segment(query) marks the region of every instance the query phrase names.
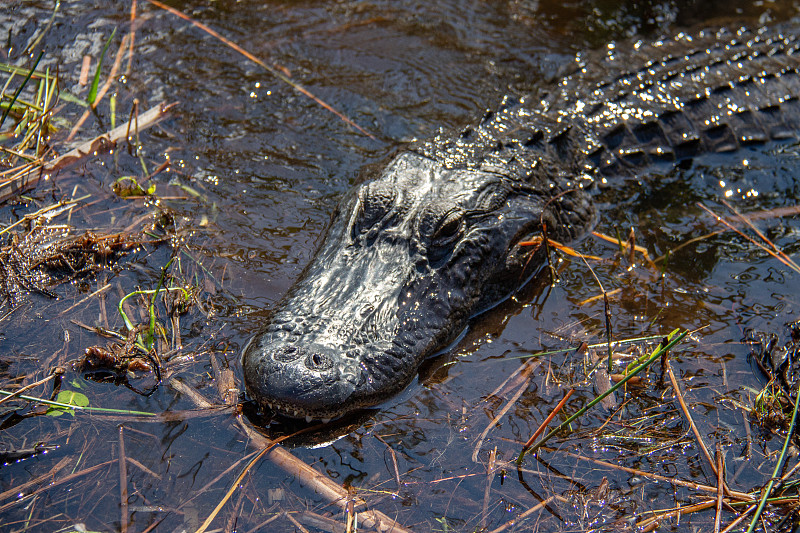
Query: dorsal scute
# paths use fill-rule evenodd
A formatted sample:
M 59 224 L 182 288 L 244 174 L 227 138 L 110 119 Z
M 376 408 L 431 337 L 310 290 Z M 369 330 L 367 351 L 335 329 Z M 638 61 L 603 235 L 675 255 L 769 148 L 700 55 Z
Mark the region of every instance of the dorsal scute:
M 412 148 L 448 168 L 478 169 L 499 173 L 513 181 L 537 183 L 544 179 L 561 187 L 569 187 L 578 175 L 633 173 L 659 163 L 670 164 L 706 153 L 734 151 L 744 145 L 794 137 L 800 126 L 800 34 L 795 26 L 780 26 L 764 29 L 708 29 L 647 42 L 627 41 L 610 45 L 605 49 L 577 56 L 573 71 L 553 86 L 527 99 L 506 97 L 496 111 L 488 111 L 480 122 L 453 135 L 443 134 Z

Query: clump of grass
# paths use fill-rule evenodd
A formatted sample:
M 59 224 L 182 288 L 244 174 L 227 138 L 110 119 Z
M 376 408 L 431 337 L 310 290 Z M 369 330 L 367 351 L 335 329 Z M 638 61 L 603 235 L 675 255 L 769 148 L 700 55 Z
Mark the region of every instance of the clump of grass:
M 0 173 L 0 178 L 7 179 L 42 162 L 49 149 L 48 142 L 49 136 L 55 129 L 51 122 L 51 117 L 59 96 L 58 79 L 48 68 L 43 71 L 37 69 L 42 57 L 41 52 L 30 68 L 24 68 L 6 63 L 0 63 L 0 72 L 5 72 L 7 77 L 0 91 L 0 108 L 3 112 L 0 116 L 0 165 L 4 169 Z
M 634 362 L 619 381 L 607 390 L 594 398 L 582 408 L 577 411 L 548 433 L 540 440 L 534 444 L 523 447 L 517 459 L 517 465 L 521 465 L 525 455 L 529 453 L 534 453 L 549 440 L 561 431 L 569 427 L 571 423 L 579 418 L 603 400 L 651 365 L 655 361 L 664 357 L 670 349 L 680 342 L 690 332 L 674 330 L 649 354 Z

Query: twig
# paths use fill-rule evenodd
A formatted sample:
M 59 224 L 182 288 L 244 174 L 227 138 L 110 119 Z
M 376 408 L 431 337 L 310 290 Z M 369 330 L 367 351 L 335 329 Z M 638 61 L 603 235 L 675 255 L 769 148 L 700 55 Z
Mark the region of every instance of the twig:
M 723 533 L 728 533 L 732 530 L 756 509 L 757 505 L 756 504 L 750 506 L 739 516 L 730 524 L 721 532 Z
M 214 407 L 214 404 L 207 399 L 201 393 L 174 377 L 173 377 L 168 380 L 168 385 L 180 393 L 186 396 L 198 407 L 204 409 L 208 409 Z
M 590 297 L 578 302 L 577 306 L 583 306 L 593 302 L 602 298 L 606 299 L 612 296 L 614 296 L 622 292 L 622 288 L 618 288 L 610 291 L 604 292 L 601 294 Z
M 262 528 L 265 526 L 276 520 L 282 516 L 282 513 L 278 513 L 263 521 L 245 532 L 246 533 L 255 533 L 259 531 L 268 531 Z M 273 508 L 279 504 L 276 503 L 273 507 Z M 303 512 L 308 512 L 307 510 Z
M 473 462 L 477 462 L 478 458 L 478 454 L 485 439 L 489 432 L 505 415 L 527 389 L 530 383 L 531 375 L 532 371 L 540 365 L 540 360 L 526 362 L 521 369 L 519 373 L 519 381 L 521 382 L 516 392 L 507 402 L 495 417 L 489 423 L 480 435 L 473 450 L 472 458 Z
M 284 510 L 283 514 L 291 523 L 303 533 L 309 533 L 309 531 L 304 527 L 289 513 L 285 511 Z
M 386 446 L 392 460 L 396 482 L 398 487 L 396 494 L 398 494 L 402 487 L 400 477 L 398 464 L 395 451 L 393 449 L 380 435 L 375 434 L 375 437 Z
M 496 462 L 497 446 L 490 453 L 487 468 L 487 477 L 484 490 L 484 494 L 481 518 L 480 527 L 482 531 L 486 529 L 486 522 L 491 491 L 491 486 L 495 476 Z
M 794 261 L 781 250 L 769 239 L 750 221 L 748 217 L 744 216 L 729 203 L 723 199 L 722 203 L 730 210 L 752 230 L 780 256 L 790 263 L 795 265 L 795 270 L 800 271 Z
M 109 460 L 84 469 L 54 481 L 32 492 L 27 496 L 33 496 L 55 487 L 71 481 L 75 479 L 109 466 L 113 464 L 114 460 Z M 15 500 L 0 507 L 0 514 L 12 506 L 17 504 L 21 500 Z M 20 492 L 19 487 L 9 491 L 16 495 Z M 56 470 L 55 469 L 44 476 L 46 478 L 53 476 Z M 57 465 L 58 469 L 63 468 L 60 463 Z M 66 458 L 62 462 L 68 462 L 70 458 Z M 0 495 L 1 500 L 3 495 Z
M 225 526 L 222 533 L 236 533 L 236 526 L 239 518 L 242 514 L 242 510 L 247 492 L 244 487 L 239 492 L 237 501 L 229 511 Z M 250 492 L 255 492 L 251 486 L 250 488 Z M 250 479 L 247 483 L 251 483 Z
M 134 52 L 133 53 L 136 33 L 136 28 L 137 0 L 132 0 L 130 14 L 130 37 L 128 41 L 129 46 L 128 61 L 125 72 L 126 76 L 130 74 Z
M 39 216 L 44 216 L 49 213 L 45 218 L 49 221 L 63 212 L 75 204 L 90 197 L 92 195 L 84 195 L 84 196 L 66 201 L 60 201 L 55 204 L 50 205 L 40 209 L 33 213 L 27 214 L 15 222 L 5 227 L 0 230 L 0 235 L 5 234 L 17 226 L 29 221 L 36 220 Z M 56 213 L 51 213 L 52 211 L 56 211 Z
M 49 472 L 39 476 L 24 483 L 13 487 L 1 493 L 0 494 L 0 502 L 10 497 L 18 497 L 26 492 L 28 488 L 39 484 L 49 479 L 51 479 L 71 461 L 71 457 L 65 457 L 60 460 Z
M 777 259 L 786 266 L 797 272 L 800 272 L 800 267 L 780 250 L 776 249 L 774 250 L 762 244 L 744 233 L 737 228 L 702 204 L 698 204 L 698 206 L 711 215 L 716 218 L 716 220 L 724 225 L 729 229 L 735 232 Z
M 611 313 L 608 295 L 598 277 L 586 259 L 581 256 L 584 263 L 594 278 L 603 296 L 606 332 L 607 348 L 607 370 L 610 375 L 613 368 L 612 347 L 612 340 Z
M 601 257 L 591 255 L 583 254 L 568 246 L 552 239 L 537 235 L 526 241 L 518 242 L 519 246 L 536 246 L 543 245 L 554 248 L 567 255 L 578 258 L 583 257 L 581 258 L 590 259 L 596 261 L 603 261 Z
M 60 312 L 58 316 L 62 316 L 76 307 L 82 304 L 91 298 L 107 290 L 112 285 L 107 283 L 102 287 L 93 292 L 72 305 L 66 309 Z
M 674 509 L 670 509 L 656 512 L 662 513 L 644 519 L 636 524 L 636 531 L 651 531 L 657 527 L 665 519 L 675 516 L 697 512 L 714 507 L 715 503 L 715 499 L 711 499 L 698 503 L 685 506 L 679 506 Z
M 555 495 L 544 500 L 532 507 L 513 519 L 507 522 L 501 526 L 491 531 L 490 533 L 500 533 L 511 527 L 517 523 L 535 512 L 540 510 L 548 505 L 552 501 L 557 498 Z
M 335 533 L 341 533 L 345 531 L 345 527 L 338 521 L 328 517 L 322 516 L 307 509 L 296 514 L 298 522 L 305 524 L 320 530 Z M 275 517 L 279 517 L 282 515 L 278 515 Z
M 601 285 L 601 289 L 603 293 L 604 311 L 607 342 L 607 372 L 611 374 L 613 367 L 613 359 L 612 344 L 613 336 L 611 322 L 611 312 L 608 294 Z
M 196 533 L 204 533 L 214 519 L 239 485 L 244 477 L 257 462 L 276 445 L 273 443 L 264 448 L 252 459 L 248 463 L 234 481 L 222 499 L 217 505 L 200 527 L 196 531 Z
M 126 458 L 126 461 L 131 464 L 132 464 L 147 474 L 161 481 L 162 476 L 153 471 L 131 456 L 130 458 Z
M 276 445 L 272 450 L 268 457 L 274 464 L 286 472 L 303 480 L 304 484 L 317 494 L 343 509 L 347 507 L 350 496 L 346 490 L 329 478 L 297 458 L 284 448 Z M 394 533 L 410 533 L 409 530 L 400 525 L 393 519 L 378 510 L 359 511 L 360 522 L 366 527 Z M 253 445 L 261 446 L 272 441 L 258 433 L 240 418 L 236 420 L 239 426 L 253 441 Z M 356 505 L 360 507 L 364 506 L 363 500 L 356 500 Z
M 252 458 L 254 456 L 260 451 L 256 450 L 245 456 L 238 459 L 226 469 L 198 490 L 192 492 L 191 497 L 181 503 L 175 510 L 180 510 L 196 498 L 207 491 L 211 487 L 233 470 L 241 463 Z
M 678 479 L 673 477 L 669 477 L 641 470 L 635 469 L 604 461 L 583 456 L 562 450 L 558 450 L 551 448 L 542 448 L 550 451 L 560 453 L 585 461 L 591 462 L 598 465 L 618 470 L 638 476 L 646 477 L 674 485 L 692 489 L 712 494 L 716 494 L 718 488 L 710 486 Z M 748 502 L 753 501 L 753 496 L 749 494 L 736 491 L 730 490 L 728 496 L 733 499 Z
M 684 399 L 668 358 L 666 358 L 664 362 L 665 369 L 669 377 L 682 411 L 684 415 L 689 423 L 693 433 L 703 454 L 715 476 L 718 477 L 719 473 L 715 464 L 689 411 Z M 727 486 L 724 485 L 725 492 L 729 493 Z
M 238 401 L 239 390 L 235 385 L 234 372 L 229 369 L 223 369 L 220 365 L 216 356 L 213 353 L 210 358 L 214 375 L 215 382 L 219 396 L 226 405 L 236 405 Z
M 120 492 L 120 510 L 121 514 L 120 529 L 121 533 L 127 533 L 128 525 L 128 501 L 127 478 L 127 470 L 125 449 L 124 440 L 124 426 L 119 426 L 119 458 Z
M 635 236 L 632 243 L 630 240 L 623 242 L 621 238 L 617 238 L 602 234 L 596 231 L 592 231 L 592 235 L 609 243 L 618 245 L 621 253 L 628 247 L 630 247 L 629 254 L 629 261 L 632 265 L 634 261 L 634 252 L 639 252 L 647 262 L 649 266 L 655 270 L 656 268 L 654 260 L 651 259 L 646 248 L 635 244 Z M 631 228 L 631 233 L 633 233 L 633 228 Z
M 716 447 L 717 489 L 716 509 L 714 533 L 719 533 L 721 520 L 723 498 L 725 482 L 724 481 L 724 474 L 723 457 L 720 444 L 717 440 Z
M 556 406 L 545 420 L 541 423 L 539 427 L 524 445 L 518 459 L 518 463 L 521 462 L 521 459 L 529 448 L 547 427 L 552 420 L 561 410 L 569 399 L 574 394 L 575 388 L 568 390 L 562 399 Z
M 51 374 L 44 378 L 35 382 L 25 386 L 12 393 L 0 398 L 0 404 L 1 404 L 15 397 L 19 396 L 24 392 L 42 384 L 52 379 L 57 375 L 60 375 L 64 373 L 64 369 L 57 367 Z

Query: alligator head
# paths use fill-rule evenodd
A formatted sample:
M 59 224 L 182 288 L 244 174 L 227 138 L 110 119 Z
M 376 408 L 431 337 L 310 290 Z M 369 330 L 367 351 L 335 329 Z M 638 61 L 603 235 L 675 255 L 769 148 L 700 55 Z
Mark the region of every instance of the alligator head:
M 593 212 L 582 190 L 557 194 L 558 189 L 553 182 L 535 189 L 529 182 L 482 169 L 447 168 L 441 163 L 410 151 L 395 158 L 376 179 L 357 186 L 340 204 L 321 247 L 304 273 L 273 313 L 267 326 L 250 341 L 243 354 L 244 377 L 249 394 L 261 403 L 287 416 L 323 420 L 379 403 L 411 383 L 421 361 L 454 341 L 465 329 L 469 318 L 499 302 L 520 286 L 542 263 L 542 257 L 530 258 L 531 249 L 518 243 L 540 231 L 543 221 L 554 238 L 571 238 L 583 232 L 593 219 Z

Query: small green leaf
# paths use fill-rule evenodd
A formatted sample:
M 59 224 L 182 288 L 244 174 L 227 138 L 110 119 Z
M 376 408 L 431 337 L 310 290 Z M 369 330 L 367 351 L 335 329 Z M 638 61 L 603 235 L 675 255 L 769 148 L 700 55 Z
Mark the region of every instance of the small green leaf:
M 59 99 L 71 103 L 79 105 L 83 107 L 88 107 L 87 102 L 83 99 L 77 97 L 65 90 L 62 90 L 59 94 Z
M 64 390 L 57 395 L 56 401 L 63 404 L 69 405 L 73 405 L 77 407 L 85 407 L 89 406 L 89 400 L 87 396 L 79 392 Z M 63 415 L 65 412 L 69 412 L 73 417 L 75 410 L 67 407 L 52 406 L 46 411 L 46 415 L 56 417 Z
M 125 198 L 133 196 L 144 196 L 151 195 L 155 190 L 155 184 L 151 183 L 146 191 L 137 181 L 135 177 L 131 176 L 122 176 L 115 181 L 112 185 L 112 189 L 115 194 L 121 198 Z

